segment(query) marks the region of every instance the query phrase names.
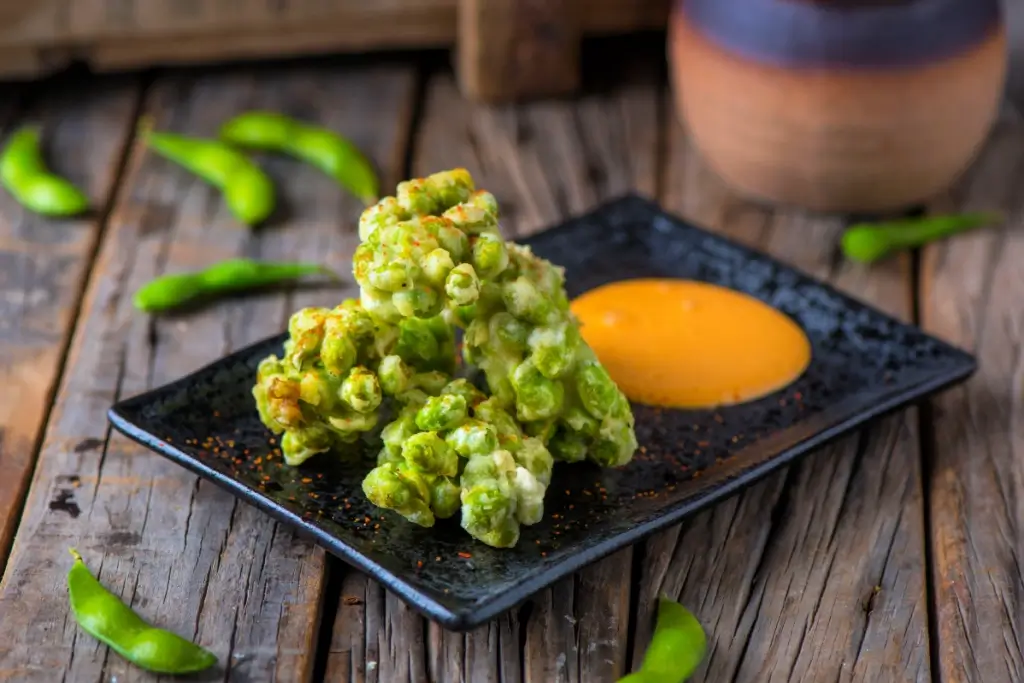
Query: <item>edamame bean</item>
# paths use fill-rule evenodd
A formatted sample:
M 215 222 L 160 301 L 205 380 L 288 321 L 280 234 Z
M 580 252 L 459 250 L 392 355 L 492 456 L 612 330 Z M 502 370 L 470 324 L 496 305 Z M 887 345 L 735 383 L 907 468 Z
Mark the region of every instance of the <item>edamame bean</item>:
M 238 115 L 221 126 L 220 138 L 227 143 L 243 147 L 287 154 L 303 161 L 317 168 L 361 199 L 367 206 L 377 202 L 379 182 L 372 165 L 353 143 L 336 133 L 321 127 L 299 121 L 283 114 L 266 111 L 252 111 Z
M 462 488 L 451 478 L 442 476 L 436 478 L 431 487 L 430 506 L 436 518 L 445 519 L 452 517 L 459 511 L 461 503 L 460 497 Z
M 5 187 L 20 204 L 32 211 L 46 216 L 67 217 L 81 214 L 89 208 L 89 202 L 84 193 L 69 181 L 48 170 L 40 150 L 40 130 L 34 126 L 25 126 L 12 134 L 0 158 L 0 179 Z
M 416 424 L 420 429 L 428 431 L 442 431 L 456 428 L 465 421 L 468 415 L 468 406 L 466 400 L 463 396 L 453 393 L 430 397 L 427 401 L 419 410 L 416 416 Z
M 394 510 L 411 522 L 420 526 L 429 527 L 433 526 L 435 521 L 435 512 L 430 508 L 431 496 L 429 476 L 416 470 L 403 461 L 401 462 L 385 462 L 369 472 L 362 483 L 364 494 L 375 505 L 382 508 Z
M 338 277 L 331 271 L 320 264 L 260 262 L 243 258 L 224 260 L 198 272 L 170 274 L 155 278 L 138 290 L 134 297 L 134 307 L 147 312 L 158 312 L 181 306 L 201 298 L 223 293 L 234 292 L 296 280 L 305 276 L 319 274 L 334 278 Z
M 619 683 L 681 683 L 690 677 L 699 665 L 706 651 L 706 636 L 698 620 L 687 610 L 676 602 L 663 597 L 659 601 L 658 613 L 655 629 L 639 670 L 619 680 Z
M 189 137 L 173 133 L 144 130 L 144 138 L 150 148 L 165 158 L 180 165 L 220 190 L 231 213 L 240 221 L 253 227 L 267 219 L 273 211 L 276 203 L 276 193 L 272 181 L 256 163 L 244 154 L 221 141 Z
M 401 455 L 408 465 L 417 471 L 426 474 L 452 477 L 457 475 L 459 466 L 457 453 L 434 431 L 423 431 L 408 437 L 402 445 Z
M 74 563 L 68 574 L 67 579 L 71 608 L 76 620 L 85 631 L 137 666 L 152 672 L 168 674 L 188 674 L 205 670 L 217 663 L 217 657 L 212 653 L 172 632 L 156 628 L 145 621 L 116 596 L 105 588 L 91 573 L 76 550 L 70 549 Z

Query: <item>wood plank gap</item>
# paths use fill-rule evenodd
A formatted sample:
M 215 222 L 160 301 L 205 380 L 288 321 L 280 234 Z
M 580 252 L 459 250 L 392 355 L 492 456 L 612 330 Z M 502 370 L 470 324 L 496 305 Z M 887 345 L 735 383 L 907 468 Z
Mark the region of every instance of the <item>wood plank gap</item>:
M 525 644 L 527 641 L 531 620 L 534 610 L 534 604 L 532 600 L 522 605 L 519 609 L 517 614 L 518 622 L 518 644 L 520 645 L 518 655 L 520 675 L 527 670 L 527 666 L 526 649 Z M 503 675 L 501 683 L 519 683 L 519 681 L 506 680 Z M 504 661 L 505 653 L 501 652 L 501 661 Z M 502 645 L 502 640 L 499 638 L 499 649 Z
M 934 414 L 931 400 L 920 401 L 916 409 L 922 517 L 924 579 L 928 656 L 931 680 L 935 683 L 942 683 L 942 674 L 939 641 L 938 599 L 936 589 L 935 555 L 932 520 L 932 484 L 935 465 L 935 449 Z M 908 284 L 911 322 L 915 325 L 922 326 L 923 292 L 923 249 L 914 247 L 908 255 L 910 272 Z M 907 217 L 927 214 L 927 209 L 922 207 L 907 212 Z
M 311 681 L 325 681 L 328 666 L 334 629 L 342 594 L 343 581 L 347 572 L 355 570 L 346 568 L 340 559 L 328 553 L 326 557 L 324 586 L 320 606 L 320 616 Z
M 639 666 L 639 658 L 634 659 L 634 649 L 636 645 L 636 635 L 638 615 L 642 586 L 644 560 L 646 556 L 646 544 L 639 543 L 634 546 L 631 559 L 630 590 L 626 647 L 625 652 L 624 671 L 632 671 Z
M 421 630 L 421 636 L 424 646 L 421 653 L 422 657 L 422 669 L 425 677 L 429 680 L 432 674 L 431 663 L 431 653 L 429 645 L 431 638 L 431 621 L 426 618 L 421 618 L 419 622 Z M 465 671 L 467 666 L 465 647 L 466 641 L 466 634 L 456 634 L 455 639 L 461 638 L 463 647 L 462 656 L 462 663 L 463 671 Z M 411 654 L 415 655 L 415 648 Z
M 918 413 L 921 470 L 922 480 L 922 496 L 924 532 L 925 587 L 929 646 L 929 659 L 933 681 L 939 683 L 943 680 L 939 647 L 939 631 L 938 598 L 936 588 L 935 553 L 933 536 L 934 528 L 931 511 L 932 497 L 932 483 L 935 470 L 935 456 L 934 411 L 930 401 L 925 401 L 919 406 Z
M 923 539 L 925 571 L 924 577 L 929 659 L 932 680 L 936 683 L 941 683 L 943 679 L 939 646 L 940 628 L 936 583 L 938 579 L 936 572 L 932 511 L 932 486 L 935 469 L 935 446 L 934 413 L 932 402 L 927 400 L 921 402 L 917 410 L 922 501 Z M 922 325 L 924 285 L 923 249 L 915 248 L 911 253 L 911 306 L 912 320 L 915 325 Z
M 436 66 L 420 62 L 417 67 L 415 89 L 405 137 L 402 161 L 400 166 L 403 178 L 393 179 L 396 183 L 415 176 L 414 166 L 419 137 L 423 131 L 423 124 L 426 108 L 426 102 L 428 90 L 428 84 L 438 70 Z

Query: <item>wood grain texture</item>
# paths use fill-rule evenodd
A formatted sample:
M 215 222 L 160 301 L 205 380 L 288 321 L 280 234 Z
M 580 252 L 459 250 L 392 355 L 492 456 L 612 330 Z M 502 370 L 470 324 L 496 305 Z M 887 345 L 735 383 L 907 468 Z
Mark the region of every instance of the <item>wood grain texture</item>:
M 22 522 L 0 591 L 0 678 L 24 681 L 154 681 L 83 634 L 69 616 L 63 581 L 70 562 L 65 548 L 76 545 L 101 580 L 147 617 L 211 648 L 220 658 L 222 681 L 306 681 L 311 675 L 324 581 L 325 554 L 234 497 L 110 431 L 104 415 L 111 402 L 179 377 L 244 344 L 282 330 L 292 310 L 307 305 L 331 305 L 355 291 L 354 285 L 223 301 L 187 314 L 152 320 L 131 310 L 131 293 L 159 273 L 194 269 L 235 255 L 286 260 L 320 260 L 346 273 L 357 238 L 354 224 L 362 206 L 317 171 L 286 158 L 267 158 L 262 163 L 279 183 L 280 221 L 255 233 L 237 226 L 217 192 L 190 174 L 136 145 L 89 288 Z M 151 88 L 145 107 L 158 128 L 212 136 L 221 122 L 239 111 L 252 108 L 279 109 L 346 133 L 385 171 L 393 170 L 404 149 L 415 84 L 411 69 L 381 66 L 348 70 L 274 69 L 161 79 Z
M 1024 370 L 1021 365 L 1021 345 L 1024 338 L 1024 280 L 1020 266 L 1024 253 L 1024 223 L 1019 190 L 1024 179 L 1024 121 L 1017 112 L 1006 109 L 977 165 L 939 211 L 980 209 L 1005 211 L 1007 218 L 1004 226 L 969 233 L 925 249 L 921 275 L 921 320 L 928 331 L 974 352 L 979 357 L 979 372 L 969 381 L 932 401 L 931 514 L 940 677 L 946 683 L 999 683 L 1024 679 L 1021 632 L 1024 625 L 1024 576 L 1020 567 L 1024 540 L 1024 461 L 1020 458 L 1024 440 Z
M 692 608 L 709 632 L 709 653 L 694 681 L 929 681 L 921 477 L 915 411 L 909 410 L 848 438 L 645 543 L 632 661 L 637 663 L 649 641 L 656 597 L 663 592 Z M 912 312 L 909 261 L 896 260 L 870 270 L 841 263 L 834 251 L 842 220 L 791 212 L 769 212 L 736 198 L 705 168 L 679 126 L 672 125 L 663 200 L 667 208 L 746 243 L 755 245 L 906 320 Z
M 150 12 L 144 26 L 131 22 L 131 14 L 114 13 L 119 21 L 96 24 L 97 13 L 91 5 L 130 6 L 126 3 L 76 0 L 71 9 L 75 16 L 70 27 L 83 45 L 62 52 L 15 49 L 0 64 L 6 72 L 39 72 L 49 62 L 84 55 L 92 68 L 102 71 L 156 64 L 176 64 L 321 53 L 352 52 L 377 49 L 450 47 L 456 43 L 458 31 L 456 0 L 415 0 L 409 3 L 355 0 L 326 3 L 245 3 L 215 17 L 181 14 L 181 2 L 171 22 L 163 21 L 160 11 Z M 575 0 L 576 9 L 569 15 L 578 17 L 580 31 L 588 35 L 604 35 L 663 27 L 668 13 L 668 0 Z M 205 2 L 202 7 L 216 7 Z
M 576 3 L 571 0 L 460 0 L 458 12 L 458 38 L 457 42 L 459 77 L 462 92 L 473 99 L 490 102 L 505 102 L 527 97 L 562 95 L 576 90 L 580 83 L 580 33 Z
M 52 20 L 65 35 L 85 39 L 196 38 L 225 38 L 226 31 L 232 31 L 232 40 L 240 35 L 265 35 L 326 26 L 339 33 L 336 39 L 340 44 L 359 39 L 358 33 L 368 29 L 384 41 L 388 25 L 421 25 L 419 38 L 442 37 L 449 45 L 455 38 L 458 0 L 377 0 L 371 3 L 363 0 L 277 0 L 273 3 L 256 0 L 234 0 L 230 2 L 182 2 L 178 0 L 50 0 Z M 580 24 L 589 32 L 601 33 L 664 26 L 670 0 L 568 0 L 574 8 L 587 10 Z M 17 8 L 13 5 L 0 11 L 23 17 L 29 14 L 42 15 L 42 9 Z
M 375 49 L 451 47 L 459 34 L 457 12 L 460 0 L 233 0 L 214 2 L 167 0 L 49 0 L 31 5 L 11 0 L 0 4 L 0 74 L 11 77 L 32 77 L 54 72 L 80 60 L 99 70 L 117 70 L 165 64 L 174 64 Z M 670 0 L 555 0 L 580 19 L 578 28 L 588 34 L 609 34 L 664 27 Z M 527 42 L 538 44 L 529 33 L 521 34 Z M 575 46 L 565 53 L 572 59 Z
M 650 70 L 637 72 L 607 95 L 589 95 L 572 102 L 493 107 L 469 104 L 461 98 L 451 77 L 442 74 L 430 80 L 412 173 L 420 175 L 460 165 L 469 169 L 479 186 L 496 193 L 502 212 L 502 231 L 507 236 L 525 235 L 592 207 L 603 199 L 632 190 L 652 196 L 655 192 L 658 87 Z M 557 683 L 565 682 L 602 683 L 615 680 L 625 667 L 632 550 L 627 549 L 537 595 L 525 606 L 467 634 L 450 633 L 412 613 L 368 578 L 347 576 L 336 621 L 331 654 L 335 675 L 327 680 L 381 683 L 431 682 L 442 683 Z M 363 601 L 345 600 L 346 594 Z
M 122 161 L 141 86 L 136 80 L 119 79 L 98 90 L 63 83 L 44 90 L 15 120 L 10 117 L 19 94 L 10 88 L 1 93 L 0 117 L 11 130 L 30 122 L 41 125 L 44 155 L 53 169 L 81 187 L 96 209 L 92 214 L 71 220 L 49 220 L 26 211 L 5 191 L 0 191 L 0 382 L 5 388 L 0 397 L 0 570 L 4 566 L 23 503 L 41 436 L 85 281 Z

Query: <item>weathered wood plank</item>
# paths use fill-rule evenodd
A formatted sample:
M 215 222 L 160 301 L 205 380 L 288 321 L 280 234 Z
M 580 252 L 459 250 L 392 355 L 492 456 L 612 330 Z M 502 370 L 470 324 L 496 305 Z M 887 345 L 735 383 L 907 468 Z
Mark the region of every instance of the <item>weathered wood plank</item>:
M 193 269 L 236 254 L 278 259 L 320 260 L 346 273 L 354 246 L 359 203 L 311 168 L 283 158 L 266 159 L 263 164 L 277 180 L 286 221 L 255 232 L 239 228 L 215 191 L 194 177 L 137 145 L 89 289 L 22 523 L 0 593 L 0 670 L 25 681 L 153 680 L 83 635 L 70 618 L 62 585 L 68 565 L 66 546 L 76 545 L 104 583 L 122 595 L 144 615 L 211 648 L 220 657 L 223 680 L 305 681 L 311 674 L 324 576 L 325 555 L 230 495 L 116 435 L 111 436 L 104 415 L 113 400 L 177 378 L 240 345 L 282 330 L 291 311 L 305 305 L 331 305 L 354 291 L 351 286 L 220 302 L 190 314 L 151 320 L 131 310 L 130 294 L 144 282 L 161 272 Z M 273 69 L 163 78 L 154 85 L 144 107 L 159 128 L 209 136 L 230 115 L 248 108 L 279 109 L 323 123 L 350 136 L 395 181 L 394 168 L 404 149 L 415 84 L 412 68 L 383 66 L 341 69 Z M 48 502 L 61 496 L 74 502 L 81 514 L 49 509 Z
M 984 152 L 950 200 L 936 210 L 1002 210 L 1008 215 L 1005 225 L 964 235 L 925 249 L 921 277 L 922 323 L 930 331 L 977 354 L 980 366 L 973 380 L 940 396 L 931 403 L 933 413 L 930 458 L 931 517 L 938 641 L 937 645 L 941 679 L 950 683 L 1020 681 L 1024 676 L 1022 629 L 1024 624 L 1024 576 L 1020 567 L 1024 544 L 1024 465 L 1020 454 L 1024 439 L 1024 424 L 1021 346 L 1024 341 L 1024 283 L 1019 266 L 1024 255 L 1024 218 L 1018 193 L 1024 178 L 1024 122 L 1018 113 L 1006 110 Z
M 175 64 L 401 48 L 446 48 L 455 46 L 460 35 L 459 0 L 255 0 L 232 0 L 228 2 L 183 2 L 179 0 L 49 0 L 31 5 L 9 2 L 0 4 L 0 73 L 7 77 L 34 77 L 56 72 L 77 61 L 101 71 Z M 543 6 L 531 16 L 551 17 L 554 22 L 525 23 L 512 34 L 505 33 L 506 19 L 519 17 L 517 3 L 501 0 L 498 14 L 462 14 L 475 33 L 485 39 L 470 50 L 495 69 L 506 63 L 537 64 L 537 69 L 516 67 L 517 81 L 498 79 L 488 85 L 493 89 L 539 81 L 554 82 L 549 75 L 555 58 L 566 64 L 578 59 L 578 35 L 622 34 L 665 27 L 670 0 L 556 0 L 576 21 L 567 33 L 561 34 L 560 15 Z M 522 48 L 529 43 L 543 48 L 535 56 L 522 60 Z M 579 73 L 562 68 L 561 72 L 576 82 Z M 494 39 L 512 35 L 513 43 Z M 472 0 L 481 6 L 494 0 Z M 561 44 L 568 46 L 565 52 L 556 51 Z
M 645 545 L 633 662 L 638 662 L 650 638 L 656 595 L 664 592 L 692 608 L 709 631 L 710 653 L 694 680 L 719 681 L 830 680 L 848 681 L 929 680 L 921 481 L 915 410 L 909 410 L 844 440 L 685 523 L 653 538 Z M 672 125 L 664 205 L 704 225 L 760 247 L 905 319 L 911 315 L 909 260 L 896 260 L 870 270 L 841 263 L 834 255 L 841 220 L 791 211 L 769 211 L 738 200 L 705 168 L 678 125 Z
M 655 195 L 658 87 L 651 71 L 638 73 L 606 95 L 588 95 L 575 101 L 494 108 L 470 104 L 461 98 L 450 75 L 437 75 L 430 83 L 412 171 L 417 175 L 461 165 L 469 169 L 480 185 L 496 194 L 503 212 L 502 230 L 508 236 L 525 235 L 594 206 L 598 201 L 632 190 Z M 401 608 L 395 598 L 379 599 L 380 588 L 368 578 L 348 576 L 334 629 L 332 681 L 385 682 L 505 683 L 613 680 L 624 668 L 632 551 L 625 550 L 535 597 L 523 612 L 514 611 L 468 634 L 451 633 Z M 377 641 L 375 624 L 387 623 L 389 640 Z M 425 662 L 415 661 L 423 651 L 424 628 L 427 632 Z M 345 601 L 345 594 L 364 601 Z
M 34 103 L 11 123 L 11 130 L 29 121 L 42 126 L 43 151 L 53 169 L 82 187 L 97 210 L 93 215 L 71 220 L 51 220 L 27 212 L 6 192 L 0 193 L 0 383 L 6 388 L 0 395 L 0 526 L 0 570 L 4 566 L 23 503 L 44 423 L 67 346 L 84 283 L 122 159 L 141 86 L 136 80 L 117 79 L 98 89 L 64 83 L 41 92 Z M 19 93 L 7 88 L 0 96 L 0 118 L 7 125 Z
M 457 46 L 460 86 L 465 95 L 476 100 L 490 102 L 507 102 L 522 98 L 568 94 L 577 89 L 581 79 L 580 63 L 581 35 L 578 13 L 586 11 L 571 0 L 460 0 L 458 10 L 458 35 Z

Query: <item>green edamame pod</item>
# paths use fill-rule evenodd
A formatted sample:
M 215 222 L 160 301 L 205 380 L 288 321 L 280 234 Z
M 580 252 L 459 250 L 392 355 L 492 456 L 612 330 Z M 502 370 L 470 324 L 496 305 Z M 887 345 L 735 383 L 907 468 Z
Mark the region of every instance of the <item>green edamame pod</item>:
M 309 263 L 286 263 L 260 262 L 243 258 L 224 260 L 198 272 L 170 274 L 155 278 L 138 290 L 133 299 L 135 307 L 145 312 L 157 312 L 177 307 L 201 298 L 222 293 L 234 292 L 296 280 L 305 276 L 319 274 L 337 278 L 334 273 L 322 265 Z
M 243 147 L 287 154 L 314 166 L 361 199 L 367 205 L 376 203 L 379 191 L 379 181 L 371 164 L 354 144 L 340 135 L 325 128 L 302 122 L 283 114 L 266 111 L 253 111 L 240 114 L 223 124 L 220 133 L 221 139 L 227 143 Z
M 864 263 L 871 263 L 897 251 L 919 247 L 934 241 L 986 225 L 1000 222 L 1004 217 L 998 213 L 969 213 L 956 215 L 932 216 L 876 223 L 864 223 L 851 226 L 844 232 L 841 242 L 842 249 L 847 258 Z
M 46 216 L 67 217 L 81 214 L 89 208 L 89 202 L 84 193 L 69 181 L 51 172 L 44 162 L 40 149 L 40 130 L 33 126 L 25 126 L 12 134 L 0 158 L 0 181 L 20 204 L 32 211 Z
M 256 163 L 244 154 L 221 141 L 190 137 L 168 132 L 155 132 L 146 130 L 143 134 L 148 146 L 163 157 L 180 165 L 220 190 L 229 209 L 236 218 L 247 225 L 254 226 L 268 218 L 275 208 L 276 194 L 272 181 Z
M 675 601 L 660 597 L 655 629 L 639 670 L 620 679 L 618 683 L 681 683 L 690 677 L 699 665 L 705 654 L 707 645 L 705 633 L 697 619 L 687 610 Z
M 134 664 L 151 672 L 167 674 L 187 674 L 206 670 L 217 663 L 217 657 L 211 652 L 171 632 L 154 627 L 145 621 L 115 595 L 107 590 L 91 573 L 76 550 L 70 549 L 74 563 L 67 577 L 71 609 L 79 625 L 88 633 Z

